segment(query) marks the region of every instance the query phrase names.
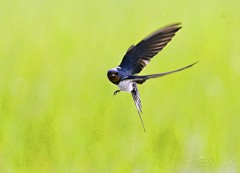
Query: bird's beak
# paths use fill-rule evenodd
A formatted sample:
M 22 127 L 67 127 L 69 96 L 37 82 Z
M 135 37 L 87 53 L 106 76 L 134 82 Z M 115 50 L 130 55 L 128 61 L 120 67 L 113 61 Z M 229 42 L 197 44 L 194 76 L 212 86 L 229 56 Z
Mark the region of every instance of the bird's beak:
M 112 75 L 108 75 L 111 76 L 117 76 L 114 74 L 110 74 Z

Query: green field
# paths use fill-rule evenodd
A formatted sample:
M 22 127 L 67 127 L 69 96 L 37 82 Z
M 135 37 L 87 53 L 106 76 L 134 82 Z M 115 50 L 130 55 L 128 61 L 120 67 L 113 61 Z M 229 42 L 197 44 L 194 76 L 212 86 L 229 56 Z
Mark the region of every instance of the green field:
M 240 0 L 224 0 L 150 1 L 125 0 L 121 1 L 94 1 L 68 0 L 53 1 L 41 0 L 1 0 L 0 5 L 0 173 L 21 173 L 28 172 L 57 173 L 61 172 L 106 173 L 130 172 L 137 173 L 181 173 L 210 172 L 231 173 L 240 171 L 240 34 Z M 141 75 L 165 72 L 177 69 L 199 61 L 199 63 L 186 70 L 160 78 L 147 81 L 144 85 L 139 86 L 143 109 L 142 117 L 146 128 L 146 133 L 144 132 L 130 93 L 122 92 L 113 98 L 113 92 L 119 88 L 107 80 L 107 71 L 117 66 L 128 48 L 159 28 L 179 22 L 183 23 L 182 28 L 173 39 L 151 62 L 141 73 Z

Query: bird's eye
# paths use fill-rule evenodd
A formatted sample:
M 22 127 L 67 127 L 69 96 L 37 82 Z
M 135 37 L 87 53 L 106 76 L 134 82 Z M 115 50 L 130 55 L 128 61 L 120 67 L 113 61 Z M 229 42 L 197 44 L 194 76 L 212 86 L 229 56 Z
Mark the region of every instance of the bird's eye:
M 118 75 L 118 72 L 115 74 Z

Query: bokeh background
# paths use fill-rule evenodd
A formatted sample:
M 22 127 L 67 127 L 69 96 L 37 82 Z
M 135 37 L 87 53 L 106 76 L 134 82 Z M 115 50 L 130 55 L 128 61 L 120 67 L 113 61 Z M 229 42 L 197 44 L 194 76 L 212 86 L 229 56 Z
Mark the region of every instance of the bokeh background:
M 141 1 L 135 0 L 93 1 L 71 0 L 50 1 L 46 0 L 1 0 L 0 5 L 0 172 L 131 172 L 137 173 L 154 172 L 162 172 L 166 173 L 175 172 L 239 172 L 240 162 L 240 111 L 239 107 L 240 99 L 240 1 L 234 0 L 191 0 L 182 1 L 174 0 L 170 1 L 158 0 Z M 113 92 L 119 88 L 109 82 L 106 75 L 108 70 L 117 66 L 128 48 L 159 28 L 172 24 L 181 22 L 183 27 L 172 40 L 151 62 L 140 74 L 152 74 L 174 70 L 198 61 L 201 61 L 189 69 L 160 78 L 151 80 L 139 87 L 142 101 L 143 113 L 142 117 L 146 128 L 146 133 L 144 132 L 133 101 L 130 94 L 122 92 L 113 98 Z

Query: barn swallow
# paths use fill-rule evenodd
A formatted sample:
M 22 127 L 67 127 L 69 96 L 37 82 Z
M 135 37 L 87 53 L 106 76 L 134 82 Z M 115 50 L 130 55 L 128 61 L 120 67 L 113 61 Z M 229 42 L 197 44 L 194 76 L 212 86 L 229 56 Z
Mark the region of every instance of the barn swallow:
M 150 60 L 162 50 L 172 38 L 178 30 L 182 28 L 179 23 L 177 24 L 171 25 L 158 30 L 145 38 L 136 45 L 133 45 L 128 49 L 119 66 L 115 68 L 109 70 L 107 74 L 109 80 L 120 88 L 120 90 L 116 90 L 113 95 L 116 95 L 118 92 L 123 91 L 131 93 L 136 107 L 144 130 L 146 132 L 143 121 L 141 117 L 142 109 L 139 91 L 138 90 L 137 84 L 142 84 L 149 79 L 159 77 L 179 71 L 183 70 L 192 66 L 197 63 L 197 62 L 177 70 L 172 71 L 163 73 L 148 75 L 141 76 L 135 75 L 141 72 L 144 67 L 149 64 Z

